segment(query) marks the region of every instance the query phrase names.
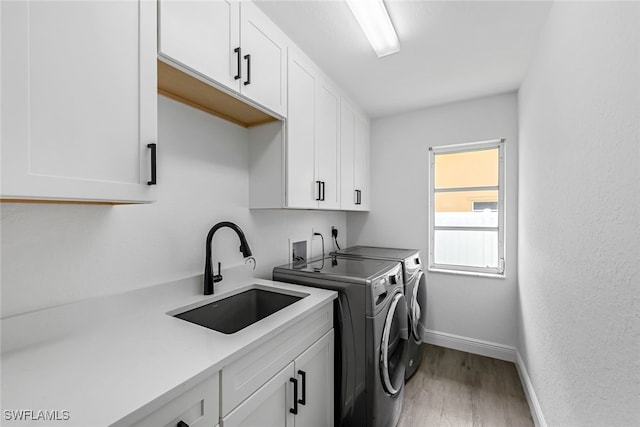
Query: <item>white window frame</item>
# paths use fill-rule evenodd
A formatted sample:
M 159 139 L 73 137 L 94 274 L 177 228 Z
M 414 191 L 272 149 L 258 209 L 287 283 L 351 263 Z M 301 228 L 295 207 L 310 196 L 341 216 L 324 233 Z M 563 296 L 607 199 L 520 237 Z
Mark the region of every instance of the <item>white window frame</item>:
M 504 147 L 506 139 L 500 139 L 443 146 L 429 147 L 429 244 L 429 271 L 435 271 L 466 274 L 486 275 L 504 277 L 505 269 L 505 168 L 505 154 Z M 475 191 L 480 190 L 498 190 L 498 227 L 483 226 L 469 227 L 435 226 L 435 192 Z M 435 156 L 439 154 L 449 154 L 497 149 L 499 154 L 498 169 L 498 186 L 466 187 L 443 189 L 435 190 Z M 434 260 L 435 248 L 435 230 L 498 231 L 498 268 L 480 267 L 450 264 L 436 264 Z

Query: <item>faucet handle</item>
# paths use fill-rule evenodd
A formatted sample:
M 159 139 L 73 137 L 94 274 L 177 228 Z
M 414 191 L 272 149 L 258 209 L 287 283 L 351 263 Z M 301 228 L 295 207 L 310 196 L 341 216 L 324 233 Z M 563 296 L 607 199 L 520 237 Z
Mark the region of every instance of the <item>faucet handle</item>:
M 218 274 L 213 276 L 213 282 L 216 283 L 217 283 L 223 280 L 223 276 L 221 274 L 221 262 L 218 262 Z

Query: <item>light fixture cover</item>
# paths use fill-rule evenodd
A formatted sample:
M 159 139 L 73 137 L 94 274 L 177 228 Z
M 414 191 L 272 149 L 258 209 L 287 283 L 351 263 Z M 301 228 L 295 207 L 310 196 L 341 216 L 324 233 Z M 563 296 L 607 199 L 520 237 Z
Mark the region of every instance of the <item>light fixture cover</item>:
M 386 56 L 398 52 L 400 48 L 398 37 L 382 0 L 345 0 L 372 46 L 378 57 Z

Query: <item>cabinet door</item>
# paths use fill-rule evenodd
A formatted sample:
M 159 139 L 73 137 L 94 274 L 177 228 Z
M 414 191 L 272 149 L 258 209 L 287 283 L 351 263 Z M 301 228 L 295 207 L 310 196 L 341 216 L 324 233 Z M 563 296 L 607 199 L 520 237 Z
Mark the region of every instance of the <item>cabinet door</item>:
M 369 123 L 367 118 L 359 113 L 347 100 L 341 98 L 341 123 L 340 131 L 341 157 L 340 161 L 341 169 L 341 208 L 348 210 L 369 210 Z
M 322 181 L 322 199 L 319 204 L 320 209 L 340 209 L 339 164 L 339 130 L 340 102 L 338 92 L 326 82 L 319 79 L 317 90 L 317 106 L 315 118 L 316 139 L 315 144 L 315 160 L 316 180 Z
M 295 420 L 297 427 L 313 426 L 318 427 L 332 427 L 334 423 L 334 332 L 331 330 L 303 353 L 295 360 L 295 373 L 299 382 L 299 410 Z
M 151 154 L 146 144 L 157 142 L 156 73 L 156 3 L 141 0 L 123 2 L 101 1 L 23 1 L 1 2 L 2 80 L 2 200 L 29 199 L 123 202 L 142 202 L 155 200 L 155 187 L 147 185 L 151 175 Z
M 200 383 L 168 403 L 164 404 L 161 408 L 150 414 L 131 427 L 175 427 L 181 422 L 185 423 L 190 427 L 210 427 L 216 424 L 219 420 L 219 374 L 217 373 L 211 377 Z
M 356 199 L 354 175 L 354 166 L 355 126 L 355 114 L 351 106 L 345 101 L 341 99 L 340 114 L 340 161 L 341 171 L 340 175 L 341 185 L 341 209 L 352 210 L 356 207 Z
M 359 203 L 354 208 L 358 210 L 368 210 L 370 198 L 369 183 L 369 121 L 364 117 L 356 115 L 354 123 L 354 160 L 353 164 L 354 176 L 354 189 L 358 191 Z
M 271 22 L 255 5 L 249 2 L 241 2 L 240 41 L 242 49 L 242 77 L 239 91 L 248 98 L 282 116 L 286 118 L 287 110 L 287 89 L 286 85 L 287 71 L 287 38 L 276 25 Z
M 292 379 L 294 379 L 294 366 L 293 361 L 224 418 L 222 423 L 226 427 L 294 427 L 294 414 L 289 410 L 295 407 L 293 400 L 294 396 Z
M 313 69 L 303 58 L 291 52 L 288 60 L 289 72 L 288 107 L 286 153 L 286 166 L 287 170 L 286 179 L 286 197 L 287 207 L 298 208 L 318 208 L 319 189 L 316 183 L 314 154 L 315 134 L 316 83 L 317 79 Z
M 239 47 L 239 3 L 235 0 L 159 0 L 159 7 L 159 50 L 160 54 L 169 58 L 233 90 L 239 91 L 239 79 L 234 78 L 239 73 L 238 66 L 241 53 L 234 50 Z

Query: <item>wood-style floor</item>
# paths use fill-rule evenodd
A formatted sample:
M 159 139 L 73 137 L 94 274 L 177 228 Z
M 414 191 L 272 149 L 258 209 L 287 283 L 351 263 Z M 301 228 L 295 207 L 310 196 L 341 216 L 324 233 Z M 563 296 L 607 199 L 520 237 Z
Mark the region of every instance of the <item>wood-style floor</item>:
M 490 427 L 533 427 L 534 425 L 515 365 L 513 363 L 423 343 L 423 359 L 419 369 L 405 385 L 402 413 L 397 427 L 483 426 Z

